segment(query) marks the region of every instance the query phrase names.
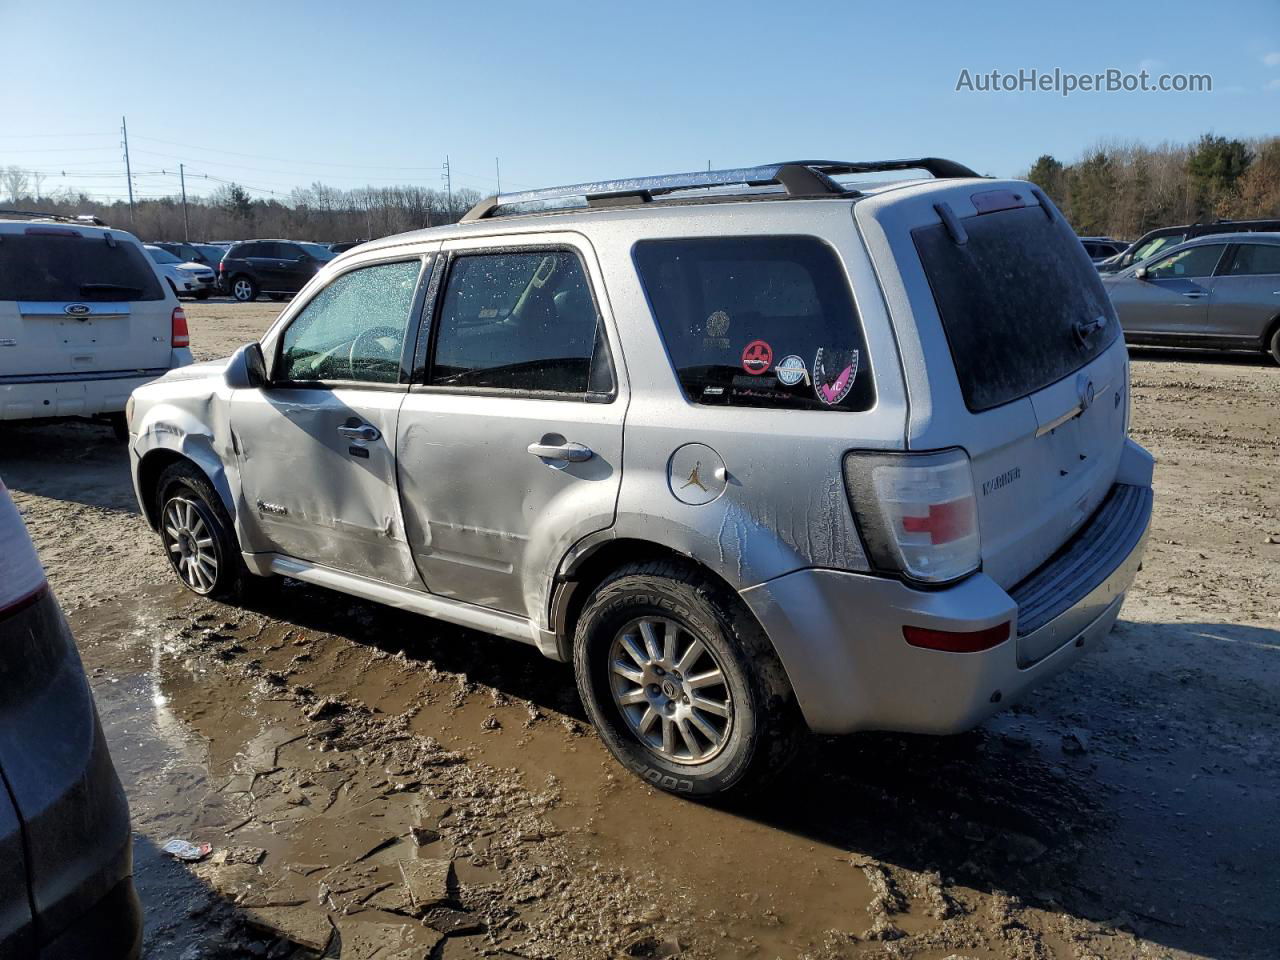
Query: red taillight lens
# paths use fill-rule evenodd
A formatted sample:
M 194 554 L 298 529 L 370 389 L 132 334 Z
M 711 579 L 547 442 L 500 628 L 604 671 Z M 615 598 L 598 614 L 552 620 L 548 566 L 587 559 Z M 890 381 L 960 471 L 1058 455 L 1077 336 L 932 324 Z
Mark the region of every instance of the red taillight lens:
M 171 317 L 171 347 L 189 347 L 190 341 L 187 319 L 183 307 L 174 307 Z
M 947 631 L 913 626 L 903 626 L 903 635 L 909 645 L 923 648 L 956 653 L 969 653 L 987 650 L 1007 640 L 1010 635 L 1010 622 L 1005 622 L 994 627 L 968 632 Z
M 224 264 L 220 261 L 217 265 L 217 269 L 219 273 L 224 272 L 225 268 Z

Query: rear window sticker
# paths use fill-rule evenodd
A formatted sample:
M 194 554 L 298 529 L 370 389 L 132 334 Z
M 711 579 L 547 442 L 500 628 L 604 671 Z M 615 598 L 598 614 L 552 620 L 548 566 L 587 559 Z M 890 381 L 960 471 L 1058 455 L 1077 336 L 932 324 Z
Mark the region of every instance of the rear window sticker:
M 813 378 L 816 396 L 821 403 L 828 406 L 835 406 L 847 397 L 852 387 L 857 374 L 859 359 L 859 350 L 840 350 L 823 347 L 818 349 L 813 366 Z

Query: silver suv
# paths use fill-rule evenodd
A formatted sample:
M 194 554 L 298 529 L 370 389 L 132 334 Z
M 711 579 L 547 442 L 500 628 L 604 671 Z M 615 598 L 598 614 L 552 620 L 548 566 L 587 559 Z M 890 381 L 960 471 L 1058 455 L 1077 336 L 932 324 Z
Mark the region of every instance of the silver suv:
M 263 337 L 226 361 L 191 367 L 135 392 L 130 429 L 136 495 L 180 578 L 196 593 L 232 597 L 256 576 L 280 574 L 536 645 L 546 656 L 573 663 L 585 707 L 614 756 L 657 787 L 692 796 L 741 789 L 780 768 L 802 728 L 828 734 L 875 729 L 949 734 L 969 728 L 1075 659 L 1109 631 L 1138 566 L 1151 512 L 1152 457 L 1127 438 L 1129 368 L 1119 326 L 1097 273 L 1063 216 L 1029 183 L 983 179 L 952 161 L 926 159 L 869 163 L 799 162 L 736 170 L 598 183 L 491 198 L 456 224 L 370 242 L 324 267 Z M 849 176 L 918 168 L 932 177 L 855 187 Z

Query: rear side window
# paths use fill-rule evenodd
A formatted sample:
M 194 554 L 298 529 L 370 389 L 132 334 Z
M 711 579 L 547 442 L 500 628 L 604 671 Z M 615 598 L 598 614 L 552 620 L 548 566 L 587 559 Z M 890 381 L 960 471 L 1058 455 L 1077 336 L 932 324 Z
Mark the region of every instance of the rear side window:
M 496 389 L 520 392 L 578 395 L 612 393 L 612 375 L 601 326 L 584 269 L 576 254 L 563 250 L 457 256 L 451 267 L 439 316 L 430 383 L 437 386 Z
M 1119 334 L 1119 325 L 1096 268 L 1080 254 L 1079 241 L 1058 215 L 1048 219 L 1039 205 L 974 216 L 962 221 L 968 242 L 958 245 L 942 223 L 915 228 L 911 233 L 931 288 L 967 407 L 976 413 L 1022 398 L 1065 377 L 1100 355 Z
M 164 299 L 164 294 L 148 255 L 135 243 L 119 239 L 111 247 L 101 235 L 85 236 L 73 228 L 51 228 L 33 227 L 22 233 L 7 233 L 0 237 L 0 300 L 108 302 Z
M 1280 244 L 1273 245 L 1255 244 L 1242 244 L 1237 247 L 1227 272 L 1228 275 L 1269 275 L 1280 274 Z
M 700 404 L 789 409 L 858 411 L 870 409 L 876 399 L 863 333 L 842 264 L 832 249 L 818 238 L 806 236 L 746 236 L 637 242 L 633 259 L 686 399 Z

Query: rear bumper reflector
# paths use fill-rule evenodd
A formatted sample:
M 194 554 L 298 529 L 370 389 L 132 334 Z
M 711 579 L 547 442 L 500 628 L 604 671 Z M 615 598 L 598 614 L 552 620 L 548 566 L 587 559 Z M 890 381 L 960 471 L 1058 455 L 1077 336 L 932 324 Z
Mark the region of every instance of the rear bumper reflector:
M 969 653 L 987 650 L 1007 640 L 1011 636 L 1010 622 L 1007 621 L 996 626 L 976 631 L 959 632 L 904 625 L 902 629 L 904 637 L 909 645 L 922 648 L 955 653 Z

